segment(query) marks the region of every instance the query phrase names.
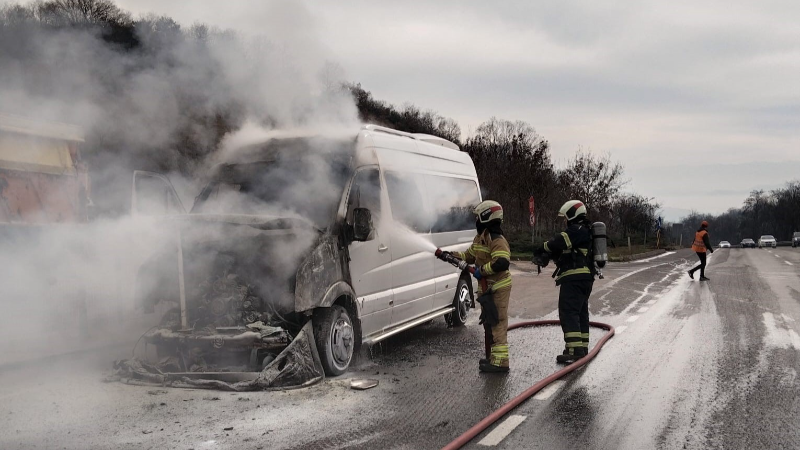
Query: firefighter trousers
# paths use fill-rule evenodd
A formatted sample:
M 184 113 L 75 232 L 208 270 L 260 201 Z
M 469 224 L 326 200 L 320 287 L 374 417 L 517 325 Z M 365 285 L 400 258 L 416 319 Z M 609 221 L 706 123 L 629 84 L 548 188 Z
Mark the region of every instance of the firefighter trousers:
M 565 280 L 560 283 L 559 301 L 558 305 L 559 311 L 559 318 L 564 335 L 565 347 L 565 354 L 579 354 L 584 355 L 588 354 L 589 338 L 589 317 L 588 302 L 593 286 L 593 280 L 570 281 Z
M 486 358 L 493 365 L 501 367 L 509 367 L 509 353 L 507 336 L 508 328 L 508 311 L 511 287 L 510 286 L 499 289 L 493 293 L 493 299 L 498 312 L 499 323 L 493 326 L 484 323 L 485 339 L 485 346 Z

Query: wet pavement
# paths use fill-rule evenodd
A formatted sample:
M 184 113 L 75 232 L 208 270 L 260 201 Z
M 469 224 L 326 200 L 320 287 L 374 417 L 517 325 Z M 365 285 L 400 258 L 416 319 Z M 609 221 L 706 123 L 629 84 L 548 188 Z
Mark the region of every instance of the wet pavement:
M 782 247 L 774 250 L 720 249 L 711 256 L 707 273 L 712 282 L 691 281 L 685 272 L 697 259 L 688 249 L 640 262 L 609 264 L 604 279 L 596 281 L 590 304 L 591 319 L 616 326 L 617 333 L 593 361 L 528 401 L 470 443 L 467 448 L 486 448 L 481 442 L 505 449 L 616 448 L 800 448 L 797 369 L 800 341 L 800 251 Z M 123 385 L 101 381 L 111 359 L 128 356 L 116 349 L 53 360 L 39 366 L 0 369 L 0 448 L 190 448 L 315 449 L 357 448 L 438 449 L 538 380 L 561 368 L 554 361 L 563 344 L 557 327 L 527 328 L 509 332 L 512 370 L 507 376 L 478 374 L 477 361 L 481 356 L 483 334 L 474 311 L 466 328 L 448 329 L 440 319 L 365 350 L 353 371 L 306 389 L 282 392 L 236 393 Z M 512 322 L 556 317 L 556 291 L 548 270 L 537 276 L 532 266 L 520 262 L 515 268 L 511 310 Z M 380 386 L 364 392 L 349 389 L 352 378 L 376 378 Z M 592 329 L 592 345 L 604 331 Z

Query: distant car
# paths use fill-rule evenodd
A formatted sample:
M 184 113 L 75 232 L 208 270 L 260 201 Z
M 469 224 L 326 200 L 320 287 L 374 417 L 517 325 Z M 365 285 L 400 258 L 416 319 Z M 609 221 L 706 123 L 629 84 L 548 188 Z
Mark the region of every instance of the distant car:
M 800 246 L 800 232 L 794 232 L 792 238 L 792 247 L 794 248 Z
M 730 242 L 726 241 L 721 241 L 719 244 L 719 248 L 731 248 L 731 246 Z
M 748 239 L 743 239 L 740 244 L 742 248 L 756 248 L 756 244 L 754 240 L 752 239 L 746 238 Z
M 758 247 L 760 248 L 769 247 L 776 248 L 777 246 L 777 242 L 775 238 L 771 235 L 764 235 L 762 236 L 761 236 L 758 242 Z

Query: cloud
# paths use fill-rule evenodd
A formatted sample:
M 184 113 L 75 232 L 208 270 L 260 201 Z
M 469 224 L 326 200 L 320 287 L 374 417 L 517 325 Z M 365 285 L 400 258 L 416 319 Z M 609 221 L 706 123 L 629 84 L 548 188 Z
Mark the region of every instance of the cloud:
M 396 103 L 411 102 L 455 118 L 466 132 L 491 116 L 527 120 L 551 143 L 555 160 L 567 158 L 579 146 L 606 153 L 625 163 L 632 178 L 647 177 L 645 186 L 669 183 L 683 174 L 661 170 L 651 174 L 640 168 L 664 162 L 696 158 L 696 164 L 709 167 L 720 162 L 746 163 L 767 160 L 799 161 L 800 92 L 795 87 L 800 74 L 800 4 L 786 0 L 753 3 L 707 2 L 623 2 L 598 4 L 591 2 L 506 2 L 452 1 L 428 2 L 414 0 L 400 3 L 306 1 L 310 20 L 314 21 L 328 56 L 346 68 L 350 79 L 360 82 L 378 97 Z M 188 23 L 199 20 L 252 33 L 265 32 L 276 18 L 269 14 L 270 5 L 282 2 L 227 2 L 224 9 L 211 0 L 162 2 L 153 0 L 121 0 L 121 6 L 138 11 L 157 10 Z M 770 175 L 755 166 L 751 172 L 727 181 L 743 192 L 758 184 L 757 178 Z M 725 206 L 737 206 L 742 199 L 729 199 Z M 695 199 L 699 205 L 710 203 L 700 194 Z M 664 189 L 652 189 L 644 194 L 651 195 Z

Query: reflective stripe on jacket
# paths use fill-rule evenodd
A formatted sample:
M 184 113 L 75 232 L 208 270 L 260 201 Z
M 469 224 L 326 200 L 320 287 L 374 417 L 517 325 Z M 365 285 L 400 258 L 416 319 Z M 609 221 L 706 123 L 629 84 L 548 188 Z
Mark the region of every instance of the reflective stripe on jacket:
M 470 248 L 465 252 L 453 252 L 455 256 L 471 264 L 474 264 L 479 267 L 482 275 L 487 281 L 488 286 L 494 290 L 511 287 L 512 283 L 510 271 L 506 270 L 499 271 L 495 273 L 492 269 L 492 264 L 496 262 L 499 258 L 504 258 L 510 262 L 510 247 L 506 239 L 502 235 L 496 236 L 493 240 L 490 231 L 486 230 L 481 234 L 476 236 Z
M 591 235 L 588 228 L 579 224 L 572 224 L 568 226 L 567 230 L 558 234 L 551 240 L 544 244 L 544 250 L 553 255 L 558 268 L 556 283 L 558 284 L 566 278 L 570 280 L 593 280 L 594 276 L 589 265 L 589 246 L 592 245 Z M 572 253 L 573 249 L 580 257 L 574 258 Z

